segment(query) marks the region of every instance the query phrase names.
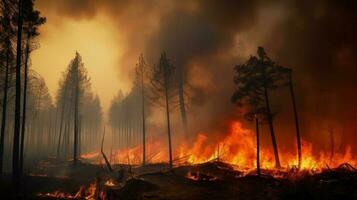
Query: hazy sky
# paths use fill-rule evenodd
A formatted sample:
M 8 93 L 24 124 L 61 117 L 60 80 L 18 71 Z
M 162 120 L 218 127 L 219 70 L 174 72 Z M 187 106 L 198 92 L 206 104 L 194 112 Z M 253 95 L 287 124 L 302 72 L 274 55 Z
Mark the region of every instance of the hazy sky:
M 303 128 L 303 136 L 313 138 L 319 141 L 321 137 L 314 132 L 327 133 L 327 127 L 337 124 L 342 128 L 347 127 L 348 135 L 352 136 L 357 128 L 357 108 L 355 104 L 357 100 L 355 77 L 357 73 L 356 66 L 357 26 L 356 1 L 346 0 L 336 1 L 326 0 L 306 1 L 292 0 L 288 1 L 236 0 L 126 0 L 37 0 L 36 4 L 38 8 L 47 19 L 47 23 L 42 27 L 39 39 L 41 48 L 33 53 L 32 58 L 33 67 L 44 77 L 52 95 L 55 96 L 59 78 L 75 54 L 76 49 L 80 53 L 91 77 L 93 91 L 99 95 L 105 110 L 107 109 L 111 99 L 119 89 L 129 91 L 137 57 L 142 53 L 149 64 L 156 64 L 161 51 L 166 51 L 171 63 L 178 67 L 183 67 L 189 81 L 195 89 L 190 115 L 196 119 L 195 123 L 201 130 L 216 125 L 218 119 L 230 118 L 234 108 L 229 99 L 234 89 L 233 80 L 233 66 L 242 62 L 255 52 L 257 46 L 263 46 L 274 61 L 293 69 L 297 100 Z M 279 112 L 276 119 L 279 123 L 278 138 L 287 137 L 286 130 L 292 130 L 291 107 L 288 94 L 284 93 L 275 97 L 272 102 Z
M 97 16 L 91 19 L 78 21 L 66 18 L 57 18 L 59 17 L 46 12 L 46 9 L 41 9 L 42 14 L 47 17 L 47 22 L 41 29 L 41 34 L 39 38 L 41 47 L 32 54 L 32 62 L 33 68 L 43 76 L 46 82 L 52 96 L 55 97 L 58 86 L 58 82 L 64 71 L 67 67 L 71 59 L 73 59 L 77 50 L 81 54 L 86 67 L 91 78 L 93 92 L 99 95 L 101 99 L 103 108 L 106 110 L 112 97 L 119 89 L 124 87 L 118 79 L 118 60 L 120 59 L 121 49 L 118 40 L 118 36 L 113 29 L 113 24 L 108 23 L 111 21 L 106 20 L 104 16 Z

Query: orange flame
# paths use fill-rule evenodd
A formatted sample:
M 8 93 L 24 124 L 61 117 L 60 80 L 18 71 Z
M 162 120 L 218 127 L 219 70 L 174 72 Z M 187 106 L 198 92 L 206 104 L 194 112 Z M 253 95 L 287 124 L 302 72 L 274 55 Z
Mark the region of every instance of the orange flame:
M 197 164 L 216 159 L 232 164 L 237 170 L 248 171 L 256 168 L 256 136 L 255 132 L 248 129 L 243 128 L 239 121 L 235 121 L 230 124 L 229 132 L 217 142 L 211 142 L 205 133 L 198 133 L 193 145 L 181 144 L 174 153 L 174 162 L 177 164 L 183 163 L 190 164 Z M 301 170 L 317 171 L 327 167 L 333 168 L 343 163 L 348 163 L 355 167 L 357 163 L 356 156 L 352 155 L 351 146 L 346 146 L 345 152 L 335 152 L 332 160 L 330 157 L 330 152 L 313 153 L 313 145 L 306 141 L 302 140 L 302 155 Z M 115 150 L 111 160 L 111 164 L 123 164 L 140 165 L 142 161 L 142 146 L 139 145 L 132 148 L 122 149 Z M 162 144 L 157 140 L 152 140 L 147 142 L 147 163 L 162 163 L 167 162 L 168 158 L 167 150 L 163 149 L 166 144 Z M 260 147 L 260 156 L 261 154 L 260 164 L 262 169 L 274 169 L 275 165 L 274 155 L 270 149 Z M 279 155 L 282 167 L 286 169 L 295 168 L 298 164 L 297 154 L 289 152 L 280 151 Z M 92 157 L 89 155 L 82 155 L 82 157 Z M 90 155 L 98 155 L 94 153 Z
M 45 198 L 67 199 L 82 199 L 93 200 L 97 199 L 97 195 L 99 197 L 105 197 L 105 194 L 101 191 L 97 191 L 97 183 L 91 183 L 87 189 L 84 188 L 84 186 L 80 186 L 80 187 L 77 193 L 73 195 L 71 194 L 59 191 L 57 191 L 49 193 L 41 193 L 37 194 L 37 196 Z M 102 198 L 100 199 L 104 199 L 106 198 Z
M 202 163 L 210 160 L 217 159 L 230 163 L 238 167 L 238 169 L 243 170 L 251 169 L 256 167 L 256 154 L 255 133 L 247 129 L 243 128 L 240 122 L 236 121 L 231 124 L 230 133 L 214 146 L 208 142 L 206 134 L 199 133 L 191 149 L 184 147 L 180 148 L 180 156 L 189 155 L 187 162 L 193 164 Z M 331 167 L 336 167 L 342 163 L 349 163 L 354 166 L 357 164 L 356 159 L 351 152 L 351 147 L 347 146 L 344 153 L 335 153 L 333 161 L 330 158 L 330 154 L 325 152 L 320 152 L 318 156 L 313 154 L 312 144 L 304 141 L 302 143 L 302 158 L 301 169 L 306 170 L 313 170 L 325 168 L 328 164 Z M 273 169 L 275 165 L 274 156 L 272 152 L 266 149 L 261 149 L 261 168 L 269 169 Z M 298 165 L 297 155 L 286 152 L 281 152 L 280 155 L 282 167 L 289 168 Z

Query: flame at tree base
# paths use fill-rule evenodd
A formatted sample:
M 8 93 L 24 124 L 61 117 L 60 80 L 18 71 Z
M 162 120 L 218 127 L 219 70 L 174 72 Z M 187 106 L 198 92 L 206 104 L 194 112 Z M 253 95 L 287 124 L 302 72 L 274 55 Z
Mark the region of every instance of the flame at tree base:
M 229 163 L 239 170 L 244 171 L 256 168 L 256 152 L 255 133 L 247 129 L 243 128 L 240 122 L 231 122 L 230 133 L 220 141 L 215 144 L 210 143 L 207 136 L 202 133 L 198 134 L 196 140 L 191 148 L 181 147 L 180 152 L 180 156 L 189 155 L 186 161 L 190 164 L 204 163 L 205 162 L 216 159 Z M 331 153 L 321 152 L 317 155 L 313 155 L 313 145 L 305 141 L 302 141 L 302 153 L 301 170 L 310 170 L 314 171 L 329 167 L 333 168 L 338 166 L 342 163 L 348 163 L 355 167 L 357 163 L 351 152 L 351 147 L 347 146 L 344 153 L 335 152 L 332 160 L 330 154 Z M 279 154 L 282 170 L 296 168 L 298 165 L 297 155 L 289 152 L 283 152 Z M 260 147 L 260 167 L 263 169 L 274 169 L 275 165 L 274 154 L 270 151 Z
M 244 129 L 239 121 L 233 121 L 230 125 L 228 134 L 216 141 L 211 142 L 205 133 L 199 133 L 192 145 L 183 144 L 179 146 L 174 154 L 174 163 L 177 165 L 191 165 L 198 164 L 214 160 L 217 160 L 231 164 L 236 169 L 242 171 L 250 171 L 256 168 L 256 133 L 248 129 Z M 300 170 L 308 170 L 314 172 L 320 171 L 325 168 L 329 167 L 334 168 L 343 163 L 348 163 L 355 167 L 357 163 L 356 157 L 352 154 L 351 147 L 347 145 L 343 152 L 334 152 L 333 159 L 331 159 L 331 153 L 322 151 L 317 154 L 313 152 L 313 144 L 302 140 L 302 157 Z M 119 164 L 142 165 L 142 146 L 139 145 L 132 148 L 115 150 L 111 158 L 111 164 Z M 168 146 L 158 140 L 153 141 L 148 141 L 147 146 L 147 163 L 168 163 L 168 154 L 164 147 Z M 287 170 L 296 169 L 298 165 L 298 161 L 296 153 L 292 153 L 287 151 L 280 151 L 279 155 L 282 168 L 279 170 Z M 275 164 L 274 155 L 271 150 L 260 147 L 260 165 L 261 169 L 266 169 L 271 170 L 275 169 Z M 92 153 L 87 155 L 82 155 L 82 158 L 89 157 L 99 154 Z

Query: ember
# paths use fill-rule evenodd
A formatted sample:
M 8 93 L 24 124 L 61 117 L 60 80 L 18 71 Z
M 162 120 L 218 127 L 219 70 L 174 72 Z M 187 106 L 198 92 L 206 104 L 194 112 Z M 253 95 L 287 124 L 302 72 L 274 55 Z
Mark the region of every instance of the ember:
M 86 189 L 84 186 L 80 186 L 80 187 L 77 193 L 73 195 L 68 193 L 57 191 L 50 193 L 46 193 L 44 194 L 40 193 L 36 196 L 40 197 L 43 197 L 61 199 L 80 199 L 93 200 L 97 200 L 99 196 L 101 200 L 102 199 L 105 199 L 105 195 L 103 191 L 98 191 L 98 188 L 97 183 L 91 183 Z

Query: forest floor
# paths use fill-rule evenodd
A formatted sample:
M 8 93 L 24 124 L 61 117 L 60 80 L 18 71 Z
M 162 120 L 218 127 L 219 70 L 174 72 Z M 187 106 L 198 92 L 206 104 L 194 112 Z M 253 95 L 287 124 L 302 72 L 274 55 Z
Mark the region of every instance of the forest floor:
M 286 171 L 262 171 L 263 175 L 245 174 L 234 169 L 231 165 L 218 161 L 214 161 L 196 165 L 179 166 L 169 170 L 167 164 L 154 164 L 143 167 L 130 167 L 126 165 L 113 165 L 114 173 L 109 173 L 105 166 L 79 162 L 75 168 L 71 162 L 57 162 L 49 158 L 38 163 L 36 170 L 23 178 L 22 188 L 18 191 L 14 190 L 10 181 L 10 177 L 5 175 L 0 186 L 0 193 L 1 199 L 106 199 L 166 199 L 170 200 L 187 199 L 285 199 L 357 199 L 357 170 L 346 163 L 335 169 L 327 169 L 318 173 L 294 170 Z

